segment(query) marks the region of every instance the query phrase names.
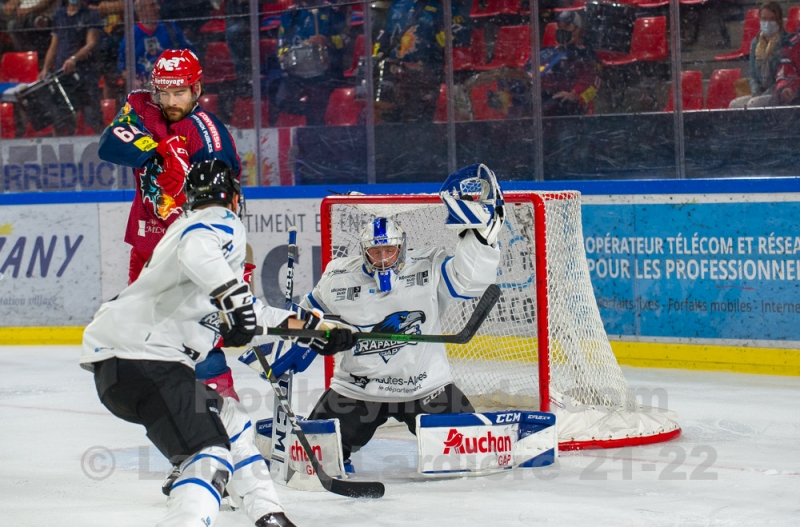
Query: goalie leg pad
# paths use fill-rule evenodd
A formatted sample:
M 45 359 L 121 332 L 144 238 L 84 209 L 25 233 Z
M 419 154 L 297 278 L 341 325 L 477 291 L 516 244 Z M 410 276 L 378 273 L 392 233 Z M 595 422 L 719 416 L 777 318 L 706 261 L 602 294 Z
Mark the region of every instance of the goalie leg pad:
M 417 433 L 419 453 L 418 473 L 429 476 L 447 476 L 484 475 L 511 469 L 518 466 L 545 466 L 553 463 L 557 454 L 557 439 L 554 415 L 537 412 L 510 411 L 508 412 L 449 414 L 432 415 L 424 414 L 417 417 Z
M 335 478 L 345 478 L 345 471 L 342 453 L 339 419 L 307 420 L 299 418 L 298 423 L 305 434 L 315 456 L 327 474 Z M 274 482 L 296 489 L 311 491 L 325 491 L 315 474 L 313 467 L 301 444 L 294 434 L 290 432 L 289 437 L 281 441 L 283 450 L 286 455 L 286 468 L 281 475 L 273 471 Z M 273 419 L 266 419 L 258 422 L 256 426 L 258 437 L 256 441 L 262 454 L 267 457 L 273 454 Z M 280 465 L 273 463 L 276 468 Z

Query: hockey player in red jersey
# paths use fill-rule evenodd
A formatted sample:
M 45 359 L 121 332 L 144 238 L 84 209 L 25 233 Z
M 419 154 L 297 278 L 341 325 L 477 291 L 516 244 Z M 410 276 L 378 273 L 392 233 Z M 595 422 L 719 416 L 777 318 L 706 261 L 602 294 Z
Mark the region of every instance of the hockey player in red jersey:
M 217 159 L 229 166 L 238 181 L 241 175 L 241 165 L 234 141 L 221 121 L 197 103 L 202 91 L 203 70 L 198 58 L 191 50 L 164 50 L 152 70 L 152 90 L 135 90 L 129 94 L 125 105 L 100 138 L 99 155 L 101 159 L 133 168 L 137 179 L 136 193 L 129 215 L 125 240 L 131 247 L 129 270 L 129 284 L 135 281 L 169 226 L 180 216 L 185 198 L 183 188 L 187 170 L 191 164 Z M 195 369 L 197 378 L 227 397 L 238 398 L 224 353 L 216 347 Z M 163 492 L 168 494 L 178 471 L 174 471 L 163 485 Z M 249 278 L 250 264 L 246 264 L 244 279 Z
M 182 190 L 186 172 L 190 164 L 206 160 L 220 159 L 232 168 L 236 177 L 240 179 L 241 165 L 233 138 L 218 118 L 198 105 L 197 100 L 201 94 L 203 70 L 197 57 L 190 50 L 167 50 L 158 59 L 152 73 L 153 91 L 137 90 L 129 94 L 125 105 L 100 138 L 99 157 L 103 160 L 133 168 L 137 179 L 136 194 L 129 217 L 125 241 L 132 246 L 129 270 L 129 284 L 134 281 L 168 226 L 179 216 L 185 198 Z

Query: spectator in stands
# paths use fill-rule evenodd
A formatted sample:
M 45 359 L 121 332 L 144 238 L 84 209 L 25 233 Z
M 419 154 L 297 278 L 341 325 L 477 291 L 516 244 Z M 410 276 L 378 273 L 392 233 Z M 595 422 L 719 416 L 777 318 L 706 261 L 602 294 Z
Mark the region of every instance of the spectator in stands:
M 776 77 L 774 104 L 778 105 L 795 105 L 800 104 L 800 31 L 797 31 L 788 37 L 782 50 L 782 56 L 780 65 Z
M 50 38 L 50 30 L 56 11 L 61 5 L 61 0 L 7 0 L 3 7 L 4 15 L 8 18 L 7 29 L 17 51 L 36 51 L 41 58 L 48 49 Z
M 103 24 L 99 14 L 85 5 L 82 0 L 69 0 L 66 5 L 55 12 L 51 40 L 39 76 L 40 80 L 46 79 L 54 69 L 62 69 L 65 75 L 60 80 L 74 107 L 82 112 L 85 123 L 99 133 L 104 128 L 99 102 L 98 76 L 94 53 L 102 30 Z M 70 124 L 63 130 L 57 132 L 71 135 L 74 131 L 74 124 Z
M 124 34 L 124 0 L 87 0 L 88 7 L 98 12 L 105 23 L 96 52 L 98 72 L 102 78 L 103 99 L 117 98 L 119 94 L 119 74 L 117 68 L 117 63 L 119 46 Z
M 781 61 L 782 46 L 786 43 L 787 37 L 783 23 L 782 7 L 774 1 L 767 1 L 759 7 L 760 31 L 752 41 L 750 49 L 749 62 L 749 78 L 750 94 L 738 97 L 730 103 L 729 108 L 749 108 L 770 106 L 777 103 L 774 92 L 776 77 Z
M 211 17 L 213 8 L 211 0 L 161 0 L 161 19 L 167 21 L 174 21 L 183 31 L 188 40 L 194 42 L 199 42 L 200 32 L 200 28 L 209 21 L 209 17 Z
M 151 73 L 158 57 L 167 49 L 190 49 L 193 53 L 196 51 L 193 45 L 189 43 L 181 29 L 173 22 L 161 22 L 159 0 L 134 0 L 134 6 L 137 22 L 134 28 L 134 43 L 136 66 L 136 86 L 132 89 L 150 89 Z M 127 70 L 125 46 L 127 40 L 123 37 L 119 46 L 117 68 L 124 79 Z
M 225 34 L 226 42 L 230 51 L 237 80 L 238 95 L 244 97 L 252 97 L 251 65 L 250 18 L 249 0 L 225 0 L 225 7 L 226 25 Z
M 282 80 L 276 96 L 276 101 L 279 111 L 292 114 L 305 116 L 307 125 L 324 125 L 325 114 L 331 92 L 343 78 L 343 53 L 347 40 L 347 22 L 343 11 L 328 5 L 320 8 L 308 8 L 315 0 L 298 0 L 298 4 L 281 16 L 281 24 L 279 29 L 278 58 L 285 75 Z
M 445 42 L 444 9 L 441 0 L 395 0 L 391 5 L 384 25 L 377 37 L 374 58 L 378 61 L 375 69 L 378 76 L 375 87 L 377 93 L 392 84 L 395 91 L 385 105 L 381 105 L 381 119 L 387 122 L 407 122 L 418 121 L 429 122 L 433 120 L 440 87 L 444 77 L 444 52 Z M 468 46 L 470 38 L 469 20 L 462 15 L 457 4 L 452 3 L 452 30 L 454 46 Z
M 582 18 L 577 11 L 562 11 L 556 19 L 557 25 L 556 35 L 557 47 L 542 48 L 540 55 L 542 102 L 542 115 L 547 116 L 570 115 L 584 115 L 591 109 L 601 81 L 600 76 L 602 66 L 595 53 L 591 48 L 584 45 L 581 34 Z

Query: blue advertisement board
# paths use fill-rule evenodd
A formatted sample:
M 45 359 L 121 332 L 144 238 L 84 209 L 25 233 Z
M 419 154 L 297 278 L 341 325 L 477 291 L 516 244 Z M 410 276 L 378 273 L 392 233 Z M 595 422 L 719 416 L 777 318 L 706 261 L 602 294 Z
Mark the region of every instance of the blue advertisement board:
M 699 202 L 690 196 L 680 196 L 681 203 L 583 205 L 584 244 L 598 304 L 607 332 L 611 335 L 653 337 L 800 341 L 800 203 L 785 201 L 733 202 Z

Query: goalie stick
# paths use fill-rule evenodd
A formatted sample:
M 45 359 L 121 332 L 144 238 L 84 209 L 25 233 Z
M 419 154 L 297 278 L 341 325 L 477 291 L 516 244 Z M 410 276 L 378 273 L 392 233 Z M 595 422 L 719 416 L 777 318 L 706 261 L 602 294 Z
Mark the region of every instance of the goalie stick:
M 281 407 L 287 416 L 291 427 L 313 467 L 319 481 L 324 488 L 333 493 L 348 497 L 359 498 L 379 498 L 383 496 L 385 491 L 384 485 L 379 482 L 365 482 L 334 479 L 324 472 L 308 440 L 300 426 L 284 391 L 280 385 L 278 380 L 272 372 L 271 367 L 260 348 L 257 346 L 252 348 L 268 379 L 271 384 Z
M 354 337 L 358 340 L 382 340 L 397 341 L 465 344 L 470 341 L 498 301 L 502 290 L 495 284 L 491 284 L 485 291 L 478 302 L 470 318 L 461 331 L 453 335 L 430 335 L 398 334 L 375 332 L 353 332 Z M 277 328 L 267 328 L 267 334 L 292 338 L 327 338 L 331 335 L 329 331 L 321 330 Z

